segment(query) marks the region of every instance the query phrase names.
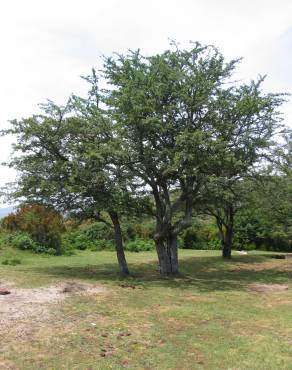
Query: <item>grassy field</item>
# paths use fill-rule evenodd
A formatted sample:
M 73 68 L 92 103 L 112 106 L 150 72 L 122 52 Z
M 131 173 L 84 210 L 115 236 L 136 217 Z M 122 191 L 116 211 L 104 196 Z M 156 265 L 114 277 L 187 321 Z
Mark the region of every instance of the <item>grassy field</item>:
M 236 256 L 230 261 L 222 261 L 217 251 L 180 251 L 181 265 L 181 276 L 174 279 L 162 279 L 158 273 L 155 253 L 127 254 L 132 276 L 124 280 L 118 275 L 114 252 L 82 252 L 70 257 L 50 257 L 3 249 L 0 252 L 0 262 L 7 258 L 16 257 L 22 259 L 22 264 L 15 266 L 0 265 L 0 281 L 16 282 L 16 286 L 27 288 L 52 285 L 61 282 L 74 280 L 105 287 L 104 292 L 89 296 L 71 296 L 61 303 L 49 305 L 49 316 L 44 319 L 36 320 L 29 318 L 14 323 L 14 327 L 0 338 L 0 369 L 19 369 L 24 370 L 47 369 L 53 370 L 138 369 L 264 369 L 292 369 L 292 289 L 279 292 L 259 293 L 252 290 L 249 284 L 258 283 L 288 284 L 291 289 L 292 260 L 274 260 L 266 253 L 251 253 L 247 256 Z M 21 334 L 16 330 L 18 325 L 25 327 Z

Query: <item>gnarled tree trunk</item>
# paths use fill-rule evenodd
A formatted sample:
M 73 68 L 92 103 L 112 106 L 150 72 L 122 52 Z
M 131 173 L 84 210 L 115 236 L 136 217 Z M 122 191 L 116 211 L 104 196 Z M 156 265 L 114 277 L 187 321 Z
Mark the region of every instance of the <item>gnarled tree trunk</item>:
M 129 272 L 125 255 L 124 251 L 122 235 L 119 219 L 118 214 L 115 212 L 109 212 L 110 217 L 113 224 L 115 237 L 115 243 L 116 251 L 119 267 L 121 273 L 124 274 L 128 275 L 130 273 Z
M 227 227 L 225 231 L 225 234 L 222 240 L 222 257 L 226 259 L 230 259 L 231 257 L 232 246 L 233 234 L 233 228 Z
M 155 240 L 156 248 L 159 262 L 160 272 L 163 275 L 177 275 L 179 266 L 178 261 L 177 235 L 170 235 L 166 238 L 160 238 Z
M 171 201 L 170 192 L 169 187 L 165 184 L 160 187 L 161 188 L 159 193 L 159 187 L 153 182 L 150 183 L 152 187 L 156 208 L 156 228 L 154 236 L 161 274 L 170 275 L 176 275 L 179 271 L 178 255 L 177 236 L 181 231 L 191 226 L 193 202 L 193 185 L 194 179 L 189 179 L 187 184 L 182 184 L 182 194 L 175 200 Z M 183 216 L 178 221 L 174 222 L 174 215 L 180 208 L 184 209 Z M 184 183 L 182 179 L 180 183 Z
M 176 235 L 170 234 L 167 238 L 167 250 L 170 261 L 171 270 L 171 274 L 175 275 L 176 273 L 177 275 L 179 267 L 178 260 L 178 254 L 177 237 Z
M 171 268 L 170 261 L 164 241 L 160 239 L 156 240 L 155 241 L 157 254 L 158 256 L 159 265 L 160 273 L 163 275 L 170 275 L 171 273 Z

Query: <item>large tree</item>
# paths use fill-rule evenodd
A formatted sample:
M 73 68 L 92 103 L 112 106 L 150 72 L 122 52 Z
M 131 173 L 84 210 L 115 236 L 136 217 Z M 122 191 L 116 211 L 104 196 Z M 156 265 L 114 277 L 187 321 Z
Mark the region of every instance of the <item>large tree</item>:
M 175 46 L 173 50 L 168 50 L 161 54 L 148 57 L 142 56 L 139 51 L 106 59 L 104 73 L 110 85 L 107 102 L 112 108 L 112 116 L 118 127 L 122 145 L 127 157 L 127 167 L 153 195 L 156 224 L 154 235 L 161 274 L 176 274 L 178 270 L 177 236 L 183 230 L 191 225 L 195 198 L 210 168 L 210 159 L 214 154 L 214 143 L 217 139 L 213 129 L 214 118 L 213 105 L 223 84 L 229 77 L 237 61 L 226 63 L 222 55 L 214 47 L 201 45 L 197 43 L 189 50 L 182 50 Z
M 71 209 L 100 219 L 102 211 L 107 211 L 116 230 L 117 250 L 121 271 L 128 272 L 123 251 L 119 220 L 119 214 L 132 209 L 139 210 L 145 194 L 153 197 L 153 207 L 147 211 L 157 219 L 154 234 L 161 274 L 174 274 L 178 273 L 178 259 L 177 236 L 185 229 L 191 226 L 193 210 L 198 207 L 198 203 L 204 189 L 208 189 L 208 180 L 212 178 L 217 198 L 221 200 L 220 192 L 223 186 L 228 188 L 228 196 L 222 200 L 232 200 L 233 182 L 240 189 L 239 182 L 258 161 L 259 155 L 263 154 L 279 120 L 276 109 L 282 102 L 281 96 L 261 93 L 260 82 L 233 88 L 230 80 L 236 61 L 226 62 L 216 48 L 195 43 L 189 51 L 176 47 L 157 55 L 145 57 L 138 51 L 105 59 L 103 74 L 108 85 L 101 95 L 98 90 L 95 72 L 88 80 L 92 86 L 87 99 L 73 97 L 65 108 L 61 108 L 51 103 L 44 107 L 45 114 L 18 121 L 13 121 L 11 130 L 5 132 L 16 135 L 15 155 L 10 164 L 19 171 L 16 189 L 12 194 L 15 199 L 25 196 L 28 201 L 44 201 L 64 209 Z M 231 243 L 229 241 L 226 256 L 228 257 Z

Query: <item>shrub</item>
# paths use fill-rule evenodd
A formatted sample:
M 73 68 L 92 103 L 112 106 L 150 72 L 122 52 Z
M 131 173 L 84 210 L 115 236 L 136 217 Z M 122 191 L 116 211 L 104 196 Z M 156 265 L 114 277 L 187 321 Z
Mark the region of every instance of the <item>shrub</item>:
M 182 237 L 183 241 L 183 248 L 188 249 L 196 249 L 196 245 L 198 242 L 197 232 L 194 228 L 190 228 L 185 231 Z
M 134 224 L 130 224 L 123 233 L 126 240 L 145 239 L 150 239 L 152 236 L 153 232 L 153 228 L 151 225 L 140 223 L 136 223 Z
M 221 242 L 222 241 L 217 238 L 216 238 L 209 240 L 206 244 L 206 248 L 202 248 L 204 249 L 213 250 L 220 250 L 222 247 Z
M 98 222 L 89 224 L 83 225 L 80 229 L 72 232 L 65 233 L 62 237 L 62 248 L 66 250 L 70 250 L 74 249 L 83 250 L 89 249 L 94 251 L 99 250 L 105 250 L 103 249 L 112 250 L 113 248 L 113 237 L 114 239 L 113 231 L 111 227 L 104 223 Z
M 11 234 L 7 232 L 3 232 L 3 230 L 0 234 L 0 247 L 7 245 L 10 245 L 11 244 L 10 240 L 11 238 Z
M 116 249 L 115 248 L 113 241 L 102 239 L 98 240 L 97 240 L 92 244 L 89 246 L 90 250 L 95 251 L 107 250 L 111 251 Z
M 22 250 L 35 250 L 35 249 L 37 246 L 28 233 L 17 233 L 11 235 L 10 240 L 11 244 L 15 247 Z
M 91 242 L 86 236 L 85 234 L 81 234 L 79 235 L 77 234 L 74 240 L 74 244 L 77 249 L 80 250 L 85 250 L 90 246 Z
M 2 261 L 2 265 L 6 265 L 15 266 L 20 264 L 23 262 L 20 259 L 16 258 L 8 258 Z
M 124 248 L 126 251 L 133 252 L 137 252 L 150 251 L 154 249 L 155 248 L 154 241 L 149 239 L 145 240 L 146 239 L 134 239 L 136 240 L 126 242 L 124 246 Z
M 188 229 L 183 232 L 181 237 L 183 241 L 182 248 L 189 249 L 199 249 L 212 250 L 216 250 L 221 248 L 221 243 L 218 237 L 218 232 L 216 226 L 210 218 L 206 220 L 197 220 L 197 223 Z
M 95 222 L 95 223 L 88 225 L 83 231 L 88 240 L 93 241 L 100 239 L 105 240 L 110 240 L 114 238 L 113 232 L 112 228 L 108 225 L 104 223 L 100 222 Z
M 45 251 L 50 248 L 55 249 L 57 255 L 61 253 L 61 240 L 60 235 L 62 231 L 64 231 L 63 217 L 58 212 L 51 208 L 40 204 L 32 204 L 30 205 L 26 205 L 19 208 L 16 213 L 13 213 L 6 217 L 2 221 L 2 227 L 7 230 L 12 231 L 24 232 L 35 242 L 38 247 L 34 247 L 27 241 L 20 242 L 21 246 L 17 247 L 21 249 L 30 249 L 38 251 L 43 250 Z M 19 244 L 17 240 L 15 244 Z

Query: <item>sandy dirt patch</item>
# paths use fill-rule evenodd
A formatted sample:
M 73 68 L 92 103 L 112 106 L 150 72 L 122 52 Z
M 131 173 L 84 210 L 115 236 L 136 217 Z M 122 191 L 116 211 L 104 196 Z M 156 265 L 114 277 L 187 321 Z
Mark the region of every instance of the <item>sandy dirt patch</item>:
M 44 319 L 48 311 L 48 305 L 61 302 L 70 296 L 77 295 L 91 295 L 100 293 L 105 291 L 105 288 L 92 285 L 71 281 L 53 286 L 38 288 L 15 288 L 12 283 L 0 282 L 0 289 L 8 290 L 11 293 L 7 295 L 0 295 L 0 332 L 6 329 L 16 322 L 21 324 L 21 321 L 25 321 L 29 318 L 34 318 L 38 321 L 40 319 Z
M 268 293 L 281 292 L 287 290 L 288 290 L 289 286 L 285 284 L 265 284 L 255 283 L 249 285 L 249 289 L 255 292 L 262 293 Z

